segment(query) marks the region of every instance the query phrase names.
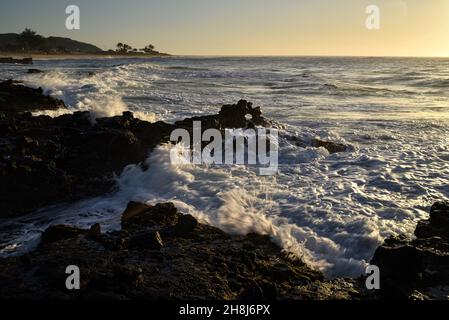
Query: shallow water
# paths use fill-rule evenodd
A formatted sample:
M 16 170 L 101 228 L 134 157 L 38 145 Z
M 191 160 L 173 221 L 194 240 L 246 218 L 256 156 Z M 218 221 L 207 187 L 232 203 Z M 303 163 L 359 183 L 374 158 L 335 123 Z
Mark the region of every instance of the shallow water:
M 105 229 L 119 228 L 120 215 L 129 200 L 154 202 L 173 201 L 179 208 L 227 231 L 242 234 L 253 231 L 270 234 L 280 245 L 330 276 L 359 276 L 382 240 L 392 234 L 412 234 L 416 221 L 425 217 L 433 201 L 449 198 L 449 110 L 447 106 L 449 81 L 449 59 L 345 58 L 182 58 L 76 60 L 58 61 L 37 61 L 33 67 L 49 71 L 44 74 L 25 75 L 26 66 L 0 66 L 1 78 L 21 79 L 28 85 L 41 86 L 49 93 L 65 100 L 70 109 L 49 113 L 54 115 L 75 110 L 92 110 L 95 116 L 110 116 L 129 109 L 142 119 L 170 121 L 198 114 L 215 114 L 223 103 L 234 103 L 242 97 L 261 106 L 264 114 L 285 126 L 280 133 L 279 175 L 261 178 L 254 169 L 243 166 L 222 167 L 216 166 L 170 165 L 168 146 L 161 146 L 149 156 L 150 169 L 144 173 L 138 166 L 130 166 L 116 179 L 119 189 L 116 193 L 68 205 L 47 208 L 23 218 L 0 222 L 2 255 L 20 253 L 36 244 L 40 232 L 52 223 L 68 223 L 86 227 L 95 222 L 101 222 Z M 293 137 L 308 141 L 314 137 L 351 145 L 351 151 L 330 155 L 325 149 L 296 146 Z

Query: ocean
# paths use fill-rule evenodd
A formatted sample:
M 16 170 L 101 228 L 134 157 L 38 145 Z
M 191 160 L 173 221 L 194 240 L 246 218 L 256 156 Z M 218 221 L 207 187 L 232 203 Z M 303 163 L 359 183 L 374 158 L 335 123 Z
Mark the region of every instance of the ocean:
M 216 114 L 222 105 L 246 99 L 261 107 L 263 115 L 279 123 L 279 173 L 274 176 L 261 176 L 252 168 L 244 166 L 203 166 L 188 164 L 171 165 L 169 145 L 160 145 L 148 157 L 149 170 L 143 171 L 140 166 L 130 165 L 116 178 L 117 190 L 110 194 L 70 204 L 63 204 L 41 209 L 24 217 L 0 221 L 0 255 L 22 254 L 37 244 L 42 231 L 51 224 L 64 223 L 85 227 L 99 221 L 105 231 L 119 229 L 121 214 L 130 199 L 151 203 L 171 201 L 182 211 L 233 234 L 259 233 L 268 234 L 289 253 L 300 258 L 329 277 L 356 277 L 362 274 L 378 246 L 389 236 L 403 234 L 412 236 L 417 221 L 428 217 L 429 208 L 436 200 L 449 200 L 449 59 L 412 58 L 262 57 L 168 57 L 146 59 L 39 60 L 33 67 L 47 72 L 40 74 L 26 74 L 29 66 L 0 65 L 0 78 L 22 80 L 26 85 L 43 88 L 46 93 L 64 100 L 69 109 L 44 112 L 52 116 L 79 110 L 90 110 L 95 117 L 112 116 L 129 109 L 138 117 L 150 121 L 161 120 L 171 122 L 195 115 Z M 323 148 L 299 145 L 295 141 L 310 141 L 315 138 L 349 145 L 348 152 L 331 154 Z

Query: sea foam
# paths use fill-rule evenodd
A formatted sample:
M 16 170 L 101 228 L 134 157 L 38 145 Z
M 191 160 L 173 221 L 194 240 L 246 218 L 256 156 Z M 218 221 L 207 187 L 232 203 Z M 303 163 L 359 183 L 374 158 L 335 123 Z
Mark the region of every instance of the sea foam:
M 243 97 L 261 105 L 264 115 L 281 123 L 279 158 L 279 173 L 272 177 L 260 177 L 253 168 L 242 166 L 197 166 L 189 164 L 173 165 L 170 161 L 170 145 L 159 146 L 148 156 L 146 172 L 140 165 L 129 165 L 117 178 L 117 191 L 104 196 L 43 209 L 28 216 L 0 222 L 0 246 L 3 255 L 22 253 L 37 244 L 40 233 L 50 224 L 65 223 L 86 227 L 98 222 L 105 231 L 119 229 L 121 214 L 130 200 L 142 201 L 151 204 L 171 200 L 181 211 L 233 234 L 256 232 L 270 235 L 283 249 L 331 277 L 360 275 L 382 241 L 391 235 L 412 235 L 417 221 L 428 217 L 428 209 L 436 200 L 449 200 L 449 132 L 446 91 L 435 90 L 434 80 L 443 84 L 448 77 L 449 62 L 441 60 L 322 58 L 172 58 L 144 62 L 128 61 L 85 61 L 73 63 L 37 62 L 37 67 L 47 68 L 47 73 L 24 76 L 25 83 L 44 87 L 45 91 L 63 99 L 69 106 L 69 110 L 94 110 L 97 116 L 118 114 L 127 108 L 152 118 L 173 121 L 188 116 L 217 113 L 221 104 L 234 102 Z M 346 152 L 331 154 L 325 149 L 313 147 L 313 139 L 337 142 L 350 146 Z M 323 90 L 325 84 L 336 84 Z M 95 74 L 89 75 L 93 67 Z

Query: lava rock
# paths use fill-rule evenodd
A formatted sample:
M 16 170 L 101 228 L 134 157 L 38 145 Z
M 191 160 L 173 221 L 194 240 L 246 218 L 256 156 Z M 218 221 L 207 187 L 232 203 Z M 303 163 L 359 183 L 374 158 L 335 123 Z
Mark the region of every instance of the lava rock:
M 346 152 L 349 148 L 345 145 L 340 143 L 325 141 L 317 139 L 313 139 L 312 144 L 313 147 L 318 148 L 322 147 L 326 149 L 330 154 L 342 152 Z
M 178 218 L 178 223 L 175 225 L 174 230 L 174 234 L 178 236 L 185 236 L 191 234 L 195 229 L 198 224 L 198 222 L 193 216 L 189 215 L 183 215 Z
M 241 100 L 235 105 L 224 105 L 219 113 L 219 120 L 223 127 L 228 128 L 239 128 L 252 127 L 255 125 L 268 125 L 267 121 L 263 118 L 261 112 L 260 107 L 253 108 L 252 103 L 245 100 Z
M 133 220 L 135 217 L 143 213 L 151 208 L 151 207 L 145 204 L 138 202 L 136 202 L 132 201 L 128 203 L 127 207 L 122 215 L 122 226 L 124 225 L 123 224 Z
M 92 230 L 98 233 L 99 225 L 93 226 L 90 231 L 64 226 L 53 226 L 46 231 L 44 238 L 46 245 L 27 254 L 26 258 L 14 257 L 0 259 L 0 298 L 17 299 L 98 299 L 106 297 L 113 300 L 131 299 L 146 300 L 173 299 L 178 300 L 252 300 L 334 298 L 337 291 L 341 299 L 357 298 L 359 290 L 354 281 L 327 282 L 320 272 L 312 270 L 300 261 L 290 259 L 269 237 L 253 234 L 246 236 L 231 236 L 216 228 L 198 223 L 191 232 L 195 236 L 179 238 L 170 231 L 182 217 L 173 204 L 162 204 L 151 206 L 132 202 L 122 216 L 122 225 L 133 228 L 105 233 L 101 236 L 105 241 L 100 242 L 91 237 Z M 78 265 L 81 273 L 81 290 L 68 291 L 65 287 L 66 276 L 65 269 L 67 265 Z M 311 289 L 312 285 L 330 289 L 320 291 Z M 185 224 L 193 225 L 191 217 L 185 216 Z M 103 245 L 107 243 L 121 245 Z
M 17 64 L 29 64 L 29 65 L 33 64 L 33 59 L 31 58 L 15 59 L 11 57 L 6 57 L 4 58 L 0 58 L 0 63 Z
M 383 245 L 377 249 L 371 263 L 379 267 L 381 276 L 381 290 L 378 294 L 381 298 L 412 299 L 418 297 L 422 299 L 437 299 L 443 296 L 449 296 L 449 226 L 448 222 L 449 212 L 449 206 L 447 202 L 438 202 L 432 206 L 429 220 L 419 222 L 415 231 L 416 239 L 411 239 L 401 236 L 388 238 Z
M 174 125 L 191 130 L 193 121 L 201 121 L 201 127 L 202 131 L 213 128 L 215 129 L 234 128 L 252 128 L 257 125 L 267 127 L 271 126 L 271 122 L 263 117 L 260 107 L 253 108 L 252 103 L 245 100 L 240 100 L 237 104 L 231 105 L 223 105 L 218 115 L 197 117 L 189 118 L 175 123 Z
M 101 225 L 99 223 L 95 223 L 97 224 L 92 225 L 88 232 L 88 236 L 93 237 L 93 238 L 97 237 L 101 235 Z
M 169 142 L 171 132 L 178 128 L 192 130 L 192 123 L 197 120 L 205 124 L 204 129 L 213 128 L 222 129 L 227 127 L 259 125 L 267 125 L 268 121 L 262 117 L 260 108 L 253 108 L 251 103 L 243 100 L 234 105 L 223 106 L 219 114 L 186 119 L 174 125 L 161 122 L 152 123 L 135 118 L 131 112 L 127 111 L 120 116 L 96 119 L 94 124 L 89 112 L 77 112 L 53 118 L 46 116 L 32 116 L 31 111 L 64 107 L 63 102 L 43 94 L 43 90 L 25 87 L 16 81 L 8 80 L 0 84 L 0 217 L 19 216 L 46 206 L 62 202 L 69 202 L 100 195 L 112 191 L 115 185 L 115 176 L 119 175 L 125 167 L 131 164 L 140 164 L 143 170 L 148 169 L 147 156 L 158 145 Z M 154 214 L 151 219 L 155 223 L 161 222 L 154 217 L 165 219 L 171 215 L 163 215 Z M 177 223 L 177 216 L 173 216 L 165 222 L 171 226 Z M 163 208 L 174 214 L 175 208 Z
M 144 282 L 144 277 L 142 268 L 131 266 L 124 266 L 116 265 L 113 270 L 114 278 L 118 283 L 126 286 L 130 286 L 136 288 L 140 287 Z
M 27 72 L 29 74 L 36 74 L 43 73 L 43 71 L 38 69 L 28 69 Z
M 166 126 L 164 130 L 159 130 L 162 126 L 132 118 L 132 125 L 114 127 L 119 120 L 112 123 L 92 124 L 89 112 L 78 112 L 54 118 L 46 116 L 34 117 L 27 113 L 4 113 L 0 111 L 0 132 L 2 133 L 0 147 L 0 216 L 18 216 L 47 205 L 65 201 L 73 201 L 102 194 L 112 190 L 115 183 L 114 175 L 119 175 L 127 165 L 141 163 L 147 159 L 149 151 L 164 140 L 168 130 Z M 126 114 L 121 120 L 130 119 L 130 115 Z
M 35 89 L 24 86 L 12 80 L 8 80 L 0 83 L 0 112 L 10 113 L 13 112 L 19 112 L 43 110 L 54 110 L 65 107 L 65 105 L 63 101 L 43 94 L 42 88 Z
M 181 215 L 173 204 L 174 203 L 163 203 L 152 206 L 143 205 L 134 202 L 130 202 L 121 219 L 122 228 L 132 234 L 144 230 L 149 227 L 157 225 L 168 226 L 172 226 L 176 224 Z
M 81 235 L 89 234 L 87 233 L 90 231 L 66 225 L 55 225 L 51 226 L 45 230 L 41 237 L 41 245 L 44 245 L 52 243 L 77 237 Z
M 445 238 L 449 238 L 449 202 L 438 202 L 433 205 L 430 212 L 430 219 L 426 221 L 420 221 L 415 231 L 415 235 L 419 238 L 440 237 Z
M 264 281 L 260 283 L 256 282 L 252 284 L 241 293 L 238 298 L 239 300 L 248 301 L 261 301 L 259 300 L 271 301 L 275 300 L 279 298 L 279 291 L 276 284 L 268 281 Z
M 129 239 L 128 244 L 129 249 L 133 248 L 146 249 L 159 250 L 164 246 L 163 241 L 159 232 L 148 233 L 144 232 L 139 234 L 138 234 Z

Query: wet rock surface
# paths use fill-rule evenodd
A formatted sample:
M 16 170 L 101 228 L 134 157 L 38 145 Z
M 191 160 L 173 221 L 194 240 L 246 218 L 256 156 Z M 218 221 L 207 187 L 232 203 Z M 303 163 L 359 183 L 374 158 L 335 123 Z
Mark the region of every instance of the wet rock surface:
M 35 89 L 27 87 L 16 81 L 12 80 L 8 80 L 0 83 L 0 113 L 13 113 L 29 111 L 48 110 L 54 110 L 65 107 L 63 101 L 51 97 L 43 94 L 42 88 Z
M 99 119 L 93 126 L 88 112 L 78 112 L 73 114 L 53 118 L 46 116 L 33 117 L 29 114 L 0 114 L 0 216 L 11 216 L 23 214 L 47 205 L 63 201 L 71 201 L 108 192 L 114 185 L 114 174 L 119 174 L 127 164 L 144 162 L 150 150 L 169 135 L 172 126 L 162 123 L 149 123 L 133 118 L 130 114 L 106 120 Z
M 447 299 L 449 283 L 448 272 L 448 237 L 433 235 L 442 231 L 441 221 L 447 222 L 449 207 L 448 203 L 436 203 L 432 208 L 430 221 L 421 221 L 416 230 L 426 229 L 426 236 L 411 240 L 400 237 L 388 239 L 377 251 L 371 262 L 380 268 L 381 280 L 381 290 L 370 291 L 365 288 L 365 278 L 326 280 L 320 272 L 311 269 L 302 262 L 283 251 L 266 235 L 250 234 L 243 236 L 232 236 L 214 227 L 203 224 L 190 215 L 184 215 L 171 203 L 161 203 L 153 206 L 131 201 L 122 215 L 121 230 L 101 234 L 101 226 L 97 224 L 85 230 L 65 225 L 50 226 L 44 233 L 37 249 L 23 256 L 0 259 L 0 298 L 41 299 L 145 299 L 149 300 L 170 299 L 260 300 L 294 300 L 425 299 Z M 69 264 L 79 266 L 81 273 L 81 290 L 70 291 L 65 288 L 66 268 Z
M 268 236 L 252 234 L 245 236 L 233 237 L 216 228 L 199 223 L 190 216 L 184 216 L 170 202 L 153 206 L 131 202 L 123 215 L 121 231 L 92 235 L 92 231 L 63 226 L 54 226 L 45 231 L 39 248 L 26 256 L 0 259 L 0 298 L 51 299 L 146 299 L 150 300 L 167 299 L 242 299 L 246 300 L 273 299 L 347 299 L 360 297 L 358 283 L 352 280 L 324 281 L 322 273 L 312 270 L 300 261 L 291 260 Z M 81 290 L 70 291 L 65 288 L 66 270 L 67 265 L 77 265 L 80 269 Z M 188 233 L 179 233 L 179 225 L 188 225 Z
M 317 138 L 314 138 L 309 141 L 306 141 L 296 136 L 287 135 L 286 138 L 293 144 L 300 147 L 305 148 L 311 146 L 317 148 L 323 148 L 327 150 L 331 154 L 351 151 L 354 149 L 350 146 L 342 143 L 331 141 L 322 140 Z
M 29 74 L 36 74 L 43 73 L 43 71 L 38 69 L 28 69 L 27 72 Z
M 363 290 L 363 280 L 338 279 L 326 282 L 321 273 L 313 270 L 300 261 L 294 260 L 271 241 L 269 236 L 250 234 L 246 236 L 234 237 L 216 228 L 202 224 L 193 217 L 179 212 L 171 202 L 151 206 L 131 201 L 122 216 L 121 231 L 102 233 L 100 224 L 95 224 L 88 231 L 67 225 L 55 225 L 46 230 L 37 249 L 23 256 L 0 259 L 0 298 L 53 299 L 242 299 L 247 300 L 270 299 L 354 299 L 413 296 L 418 288 L 427 288 L 429 283 L 446 283 L 447 217 L 445 204 L 432 208 L 431 220 L 420 224 L 417 229 L 418 240 L 391 239 L 379 249 L 373 261 L 381 267 L 385 289 L 374 295 Z M 243 99 L 234 105 L 224 105 L 218 114 L 185 119 L 172 124 L 161 122 L 151 123 L 135 118 L 130 111 L 118 116 L 93 120 L 88 112 L 77 112 L 54 118 L 46 116 L 32 116 L 29 111 L 60 108 L 63 102 L 44 95 L 41 89 L 27 88 L 13 81 L 0 83 L 0 217 L 18 216 L 48 205 L 64 201 L 72 201 L 109 192 L 114 189 L 114 174 L 120 174 L 126 165 L 143 163 L 152 149 L 159 144 L 168 142 L 172 130 L 182 128 L 191 132 L 193 121 L 201 121 L 202 131 L 212 128 L 223 130 L 227 128 L 252 128 L 256 126 L 271 126 L 272 122 L 263 117 L 260 109 Z M 81 270 L 81 291 L 68 291 L 65 287 L 67 265 L 77 265 Z M 328 141 L 314 141 L 311 146 L 326 148 L 330 153 L 347 151 L 346 146 Z M 397 276 L 397 268 L 402 268 L 405 262 L 415 265 L 405 275 Z M 429 266 L 433 268 L 426 279 L 422 280 L 423 270 Z M 419 293 L 426 298 L 435 297 L 420 289 Z M 432 290 L 444 293 L 444 288 L 432 286 Z
M 100 195 L 113 190 L 114 184 L 114 175 L 118 175 L 127 165 L 143 163 L 153 148 L 159 144 L 169 142 L 171 131 L 181 128 L 192 131 L 194 121 L 201 121 L 201 132 L 212 128 L 222 130 L 226 128 L 252 128 L 256 126 L 271 126 L 271 122 L 262 116 L 260 107 L 253 107 L 252 103 L 242 100 L 233 105 L 224 105 L 218 114 L 214 115 L 189 118 L 172 124 L 161 122 L 151 123 L 134 118 L 132 112 L 125 112 L 120 116 L 92 120 L 89 112 L 77 112 L 53 118 L 46 116 L 33 116 L 28 112 L 40 110 L 54 110 L 65 106 L 62 101 L 43 94 L 43 90 L 26 87 L 15 81 L 9 80 L 0 83 L 0 217 L 18 216 L 48 205 Z M 330 142 L 324 146 L 335 148 Z M 178 232 L 185 233 L 181 225 Z M 341 145 L 336 148 L 342 151 Z
M 253 128 L 256 126 L 265 126 L 267 127 L 271 126 L 271 122 L 262 116 L 262 113 L 260 107 L 253 107 L 252 103 L 245 100 L 240 100 L 236 105 L 223 105 L 218 115 L 204 116 L 188 118 L 181 121 L 177 121 L 175 125 L 182 128 L 186 128 L 187 130 L 191 130 L 194 121 L 201 121 L 201 127 L 203 131 L 212 128 L 218 129 L 233 128 Z
M 77 112 L 54 118 L 47 116 L 33 116 L 26 112 L 21 112 L 28 104 L 26 96 L 36 104 L 39 99 L 51 99 L 51 106 L 56 106 L 59 102 L 50 97 L 42 96 L 42 90 L 28 88 L 9 82 L 0 84 L 0 93 L 5 86 L 10 94 L 17 91 L 24 103 L 4 106 L 0 111 L 0 217 L 5 217 L 21 215 L 42 207 L 60 202 L 71 201 L 102 194 L 114 189 L 114 175 L 118 175 L 128 164 L 138 164 L 144 162 L 153 148 L 159 144 L 169 142 L 171 132 L 178 128 L 192 129 L 192 119 L 187 119 L 174 125 L 161 122 L 151 123 L 134 118 L 132 112 L 125 112 L 120 116 L 96 119 L 94 125 L 89 112 Z M 216 115 L 193 118 L 204 123 L 203 130 L 214 128 L 221 129 L 230 124 L 246 126 L 268 122 L 261 116 L 259 108 L 252 108 L 251 104 L 242 100 L 236 105 L 224 106 L 222 110 L 227 110 Z M 254 117 L 251 121 L 245 118 L 246 113 L 252 113 Z
M 325 141 L 317 139 L 313 139 L 312 144 L 312 146 L 318 148 L 322 147 L 326 149 L 330 154 L 348 151 L 349 147 L 343 144 L 329 141 Z
M 414 239 L 408 239 L 403 236 L 388 238 L 383 245 L 377 249 L 371 264 L 377 265 L 380 269 L 381 281 L 381 290 L 378 294 L 382 298 L 405 299 L 449 299 L 449 202 L 438 202 L 432 206 L 429 220 L 419 222 L 416 228 Z
M 33 62 L 32 58 L 15 59 L 15 58 L 10 57 L 6 57 L 4 58 L 0 57 L 0 63 L 17 64 L 22 64 L 29 65 L 33 64 Z

